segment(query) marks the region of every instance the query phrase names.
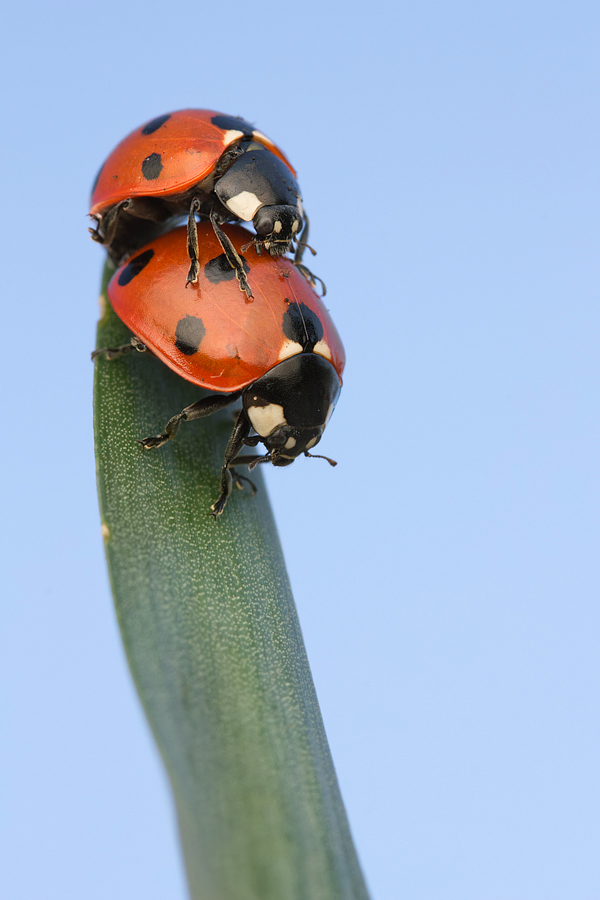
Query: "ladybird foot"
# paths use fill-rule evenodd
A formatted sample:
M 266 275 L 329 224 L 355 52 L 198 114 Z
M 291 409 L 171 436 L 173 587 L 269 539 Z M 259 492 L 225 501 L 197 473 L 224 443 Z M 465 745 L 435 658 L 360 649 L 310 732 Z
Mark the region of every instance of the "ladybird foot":
M 189 269 L 186 281 L 186 287 L 191 284 L 196 284 L 198 281 L 199 269 L 199 265 L 197 260 L 191 260 L 190 269 Z
M 239 490 L 243 490 L 245 483 L 249 485 L 251 492 L 251 496 L 255 496 L 257 492 L 257 488 L 253 481 L 246 476 L 240 475 L 236 471 L 232 469 L 233 485 Z
M 241 291 L 247 295 L 247 302 L 253 299 L 253 294 L 248 281 L 245 273 L 242 267 L 236 267 L 236 273 L 239 283 Z
M 150 437 L 145 439 L 136 441 L 142 448 L 146 450 L 150 450 L 158 448 L 164 445 L 170 438 L 170 436 L 166 434 L 164 434 L 154 437 Z
M 211 506 L 210 515 L 216 520 L 222 513 L 226 505 L 228 498 L 228 494 L 221 494 L 217 501 Z

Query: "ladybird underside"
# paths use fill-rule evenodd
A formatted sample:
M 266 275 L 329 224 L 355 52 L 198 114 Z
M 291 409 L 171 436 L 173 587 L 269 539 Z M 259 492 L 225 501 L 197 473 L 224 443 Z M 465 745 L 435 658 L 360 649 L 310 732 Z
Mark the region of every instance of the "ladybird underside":
M 235 217 L 210 193 L 211 188 L 206 181 L 175 197 L 135 197 L 104 213 L 100 218 L 95 239 L 106 246 L 108 254 L 114 264 L 119 265 L 129 256 L 153 241 L 172 227 L 173 217 L 188 216 L 192 200 L 197 199 L 197 214 L 202 218 L 208 218 L 216 206 L 218 218 L 223 222 Z

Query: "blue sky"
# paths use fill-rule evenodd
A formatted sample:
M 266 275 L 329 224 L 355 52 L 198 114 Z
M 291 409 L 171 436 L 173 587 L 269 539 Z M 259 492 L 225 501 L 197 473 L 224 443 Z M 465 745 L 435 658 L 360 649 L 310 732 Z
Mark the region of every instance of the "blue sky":
M 248 118 L 283 147 L 297 168 L 318 254 L 313 267 L 329 286 L 327 302 L 349 356 L 343 393 L 320 448 L 340 462 L 336 469 L 306 460 L 267 476 L 337 772 L 373 900 L 596 900 L 600 896 L 598 755 L 598 164 L 599 6 L 582 2 L 453 2 L 273 5 L 130 2 L 93 5 L 70 2 L 13 6 L 4 12 L 1 248 L 4 255 L 3 478 L 2 745 L 4 847 L 0 889 L 6 899 L 185 898 L 167 784 L 127 673 L 107 585 L 96 502 L 91 420 L 91 366 L 102 250 L 88 239 L 85 214 L 90 183 L 107 153 L 131 129 L 156 115 L 188 106 L 208 107 Z

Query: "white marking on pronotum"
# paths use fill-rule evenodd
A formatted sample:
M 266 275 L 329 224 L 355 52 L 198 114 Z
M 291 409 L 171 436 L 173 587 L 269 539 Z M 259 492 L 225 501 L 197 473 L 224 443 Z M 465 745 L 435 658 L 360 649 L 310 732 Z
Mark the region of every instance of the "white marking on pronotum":
M 303 349 L 302 345 L 300 343 L 293 341 L 289 340 L 285 341 L 279 353 L 278 358 L 280 361 L 301 353 L 302 353 Z
M 256 195 L 248 191 L 243 191 L 226 201 L 226 206 L 239 218 L 245 221 L 252 220 L 258 209 L 263 205 Z
M 321 340 L 316 343 L 313 349 L 313 351 L 317 354 L 327 358 L 327 359 L 332 360 L 332 355 L 331 351 L 329 347 L 325 341 Z
M 307 442 L 305 446 L 306 449 L 308 450 L 315 446 L 318 442 L 319 438 L 315 437 Z
M 299 227 L 299 222 L 296 220 L 294 220 L 293 224 L 292 222 L 292 227 L 291 229 L 293 233 L 297 232 Z
M 254 139 L 260 142 L 262 141 L 271 145 L 273 144 L 268 137 L 261 132 L 257 130 L 253 130 L 252 135 Z
M 226 146 L 237 140 L 243 136 L 243 132 L 238 130 L 233 130 L 233 129 L 225 132 L 223 136 L 223 141 Z
M 296 444 L 297 443 L 295 438 L 293 437 L 289 437 L 284 446 L 286 448 L 284 449 L 289 449 L 293 448 Z
M 325 422 L 323 428 L 325 428 L 329 421 L 333 412 L 334 408 L 334 404 L 332 402 L 329 407 L 325 420 Z
M 283 407 L 280 405 L 271 403 L 265 406 L 255 406 L 249 405 L 247 409 L 248 416 L 255 431 L 262 437 L 267 436 L 273 432 L 278 426 L 286 424 Z
M 279 233 L 282 231 L 283 226 L 281 222 L 282 221 L 276 220 L 273 228 L 274 232 Z
M 299 195 L 297 198 L 297 204 L 299 211 L 299 212 L 302 217 L 304 214 L 302 199 Z

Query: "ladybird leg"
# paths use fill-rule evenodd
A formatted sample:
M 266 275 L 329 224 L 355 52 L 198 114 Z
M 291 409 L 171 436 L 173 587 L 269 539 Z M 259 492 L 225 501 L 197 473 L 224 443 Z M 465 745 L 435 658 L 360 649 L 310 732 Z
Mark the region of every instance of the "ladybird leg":
M 250 471 L 259 464 L 265 462 L 271 462 L 272 460 L 271 454 L 260 455 L 252 454 L 244 454 L 237 457 L 232 461 L 232 465 L 247 465 Z
M 197 225 L 195 215 L 200 209 L 200 199 L 194 198 L 191 202 L 187 225 L 187 246 L 190 263 L 190 267 L 185 285 L 198 282 L 199 266 L 198 260 L 199 250 L 197 231 Z
M 130 352 L 135 349 L 139 352 L 147 352 L 147 347 L 137 338 L 134 335 L 127 344 L 114 348 L 104 348 L 98 349 L 92 352 L 91 357 L 92 361 L 93 361 L 100 356 L 103 355 L 109 360 L 115 359 Z
M 249 434 L 251 426 L 245 411 L 241 409 L 226 448 L 220 482 L 220 494 L 217 500 L 211 507 L 211 515 L 215 518 L 222 514 L 228 499 L 231 494 L 234 480 L 233 475 L 238 478 L 237 474 L 231 472 L 230 467 Z
M 214 395 L 204 398 L 189 406 L 171 418 L 167 424 L 163 433 L 155 437 L 150 437 L 137 442 L 146 450 L 156 449 L 175 437 L 183 421 L 190 421 L 209 416 L 227 406 L 239 398 L 240 391 L 230 394 Z
M 104 243 L 104 239 L 100 232 L 100 227 L 101 219 L 98 215 L 94 214 L 90 214 L 90 218 L 94 223 L 93 227 L 88 227 L 88 231 L 91 235 L 92 239 L 100 243 Z
M 92 239 L 102 244 L 110 244 L 114 237 L 121 212 L 129 206 L 129 198 L 119 202 L 101 217 L 97 216 L 91 216 L 95 221 L 95 228 L 87 228 L 91 235 Z
M 249 299 L 254 298 L 244 270 L 243 262 L 232 243 L 219 226 L 217 219 L 217 214 L 213 211 L 210 216 L 211 223 L 229 264 L 235 271 L 241 290 L 246 293 Z
M 308 217 L 304 212 L 303 216 L 304 220 L 304 228 L 299 236 L 295 254 L 294 261 L 297 265 L 301 264 L 305 246 L 307 245 L 309 233 L 309 221 Z
M 309 282 L 313 288 L 316 287 L 316 282 L 319 282 L 321 286 L 321 297 L 325 296 L 327 292 L 326 286 L 322 279 L 314 275 L 311 270 L 302 263 L 295 261 L 295 266 Z
M 238 489 L 243 490 L 243 484 L 244 482 L 248 484 L 251 490 L 251 496 L 255 496 L 257 492 L 256 486 L 252 480 L 246 476 L 240 475 L 234 467 L 230 466 L 230 471 L 232 475 L 233 481 L 234 486 Z

